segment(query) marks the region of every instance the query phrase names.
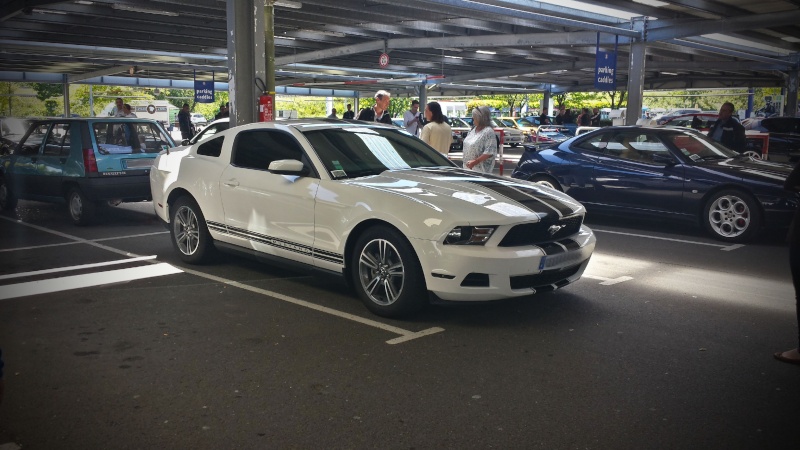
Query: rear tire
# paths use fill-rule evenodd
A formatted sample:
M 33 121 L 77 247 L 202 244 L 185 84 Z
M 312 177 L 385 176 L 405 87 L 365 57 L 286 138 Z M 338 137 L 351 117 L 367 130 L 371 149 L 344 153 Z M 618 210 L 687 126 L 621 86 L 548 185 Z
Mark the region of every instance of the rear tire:
M 739 190 L 730 189 L 717 192 L 711 196 L 703 210 L 702 222 L 711 235 L 717 239 L 728 242 L 744 242 L 750 240 L 758 232 L 761 225 L 761 215 L 759 207 L 755 200 L 748 194 Z
M 535 175 L 528 180 L 531 182 L 548 187 L 563 192 L 563 190 L 559 182 L 553 178 L 545 175 Z
M 0 177 L 0 210 L 7 211 L 16 208 L 17 204 L 17 198 L 13 193 L 5 177 Z
M 68 192 L 66 197 L 69 216 L 74 224 L 83 226 L 92 223 L 95 217 L 96 205 L 85 196 L 79 188 L 71 188 Z
M 178 198 L 171 207 L 170 228 L 171 242 L 183 261 L 192 264 L 200 264 L 208 261 L 212 255 L 214 250 L 212 240 L 203 215 L 197 203 L 191 197 L 186 196 Z

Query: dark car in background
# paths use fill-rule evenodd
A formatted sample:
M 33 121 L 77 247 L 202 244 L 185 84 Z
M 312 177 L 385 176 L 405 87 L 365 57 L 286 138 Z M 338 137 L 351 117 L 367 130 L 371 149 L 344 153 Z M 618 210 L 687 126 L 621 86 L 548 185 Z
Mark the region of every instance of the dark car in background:
M 18 199 L 24 199 L 67 204 L 70 217 L 75 224 L 83 225 L 91 222 L 98 206 L 128 202 L 150 200 L 149 172 L 158 153 L 176 145 L 161 124 L 154 120 L 121 118 L 53 118 L 32 121 L 27 132 L 14 149 L 0 157 L 0 209 L 9 210 L 16 207 Z
M 783 182 L 791 170 L 789 165 L 753 159 L 729 150 L 694 129 L 661 127 L 603 127 L 537 151 L 534 146 L 526 146 L 512 177 L 535 182 L 564 192 L 584 204 L 589 211 L 612 213 L 618 216 L 647 216 L 663 219 L 681 219 L 700 223 L 717 239 L 730 242 L 744 242 L 752 238 L 764 226 L 789 226 L 800 197 L 783 189 Z
M 755 127 L 756 130 L 765 131 L 769 133 L 767 154 L 770 161 L 792 163 L 797 163 L 800 159 L 800 117 L 770 117 L 768 118 L 760 119 L 760 124 Z M 761 149 L 753 148 L 747 150 L 754 150 L 761 155 Z

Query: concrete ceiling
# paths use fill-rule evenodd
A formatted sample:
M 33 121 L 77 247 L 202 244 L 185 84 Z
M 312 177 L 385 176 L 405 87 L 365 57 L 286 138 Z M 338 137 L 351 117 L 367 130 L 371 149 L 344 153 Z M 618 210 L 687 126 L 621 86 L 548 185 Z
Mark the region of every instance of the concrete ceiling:
M 797 69 L 800 52 L 800 1 L 777 0 L 562 0 L 558 4 L 523 0 L 275 0 L 276 85 L 283 86 L 311 86 L 329 89 L 376 90 L 376 84 L 389 90 L 415 92 L 421 83 L 427 83 L 430 95 L 470 95 L 475 93 L 540 91 L 550 86 L 553 92 L 593 90 L 595 52 L 599 35 L 601 50 L 618 49 L 618 88 L 626 88 L 631 38 L 643 37 L 631 29 L 631 16 L 649 16 L 644 40 L 648 41 L 644 89 L 785 86 L 788 71 Z M 0 81 L 41 81 L 45 76 L 77 82 L 105 77 L 168 80 L 210 79 L 214 71 L 216 81 L 227 81 L 227 37 L 225 0 L 102 0 L 80 1 L 12 0 L 0 2 Z M 380 69 L 378 59 L 385 50 L 390 56 L 389 66 Z

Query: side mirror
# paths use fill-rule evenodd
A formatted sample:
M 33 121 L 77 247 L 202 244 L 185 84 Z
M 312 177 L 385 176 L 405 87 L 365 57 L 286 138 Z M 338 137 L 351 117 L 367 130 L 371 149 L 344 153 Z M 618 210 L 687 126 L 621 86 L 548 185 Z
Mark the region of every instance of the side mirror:
M 662 164 L 666 166 L 673 166 L 677 164 L 676 160 L 671 156 L 667 156 L 658 154 L 654 154 L 653 156 L 652 154 L 652 161 L 657 164 Z
M 181 141 L 181 145 L 183 146 L 190 145 L 190 143 L 189 139 L 184 139 Z
M 277 160 L 270 163 L 268 169 L 272 173 L 284 175 L 295 175 L 302 176 L 309 173 L 309 169 L 305 167 L 301 161 L 295 160 L 290 160 Z

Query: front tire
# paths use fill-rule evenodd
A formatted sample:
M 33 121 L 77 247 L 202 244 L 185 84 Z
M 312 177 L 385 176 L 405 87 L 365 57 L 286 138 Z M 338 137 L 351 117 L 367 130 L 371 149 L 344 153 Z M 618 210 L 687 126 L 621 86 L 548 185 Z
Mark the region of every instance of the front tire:
M 376 315 L 387 317 L 400 317 L 409 315 L 420 310 L 427 303 L 427 292 L 422 270 L 413 249 L 404 236 L 395 230 L 385 226 L 377 226 L 367 230 L 357 240 L 351 260 L 352 283 L 359 297 L 368 309 Z
M 737 190 L 724 190 L 711 195 L 703 211 L 702 220 L 706 228 L 714 238 L 728 242 L 744 242 L 752 238 L 759 230 L 761 223 L 761 213 L 755 200 L 747 193 Z
M 212 240 L 203 215 L 198 205 L 192 198 L 184 196 L 179 198 L 171 207 L 170 234 L 173 246 L 177 251 L 182 261 L 192 264 L 200 264 L 208 261 L 214 250 Z
M 80 188 L 72 188 L 68 191 L 66 199 L 70 218 L 75 225 L 87 225 L 93 222 L 97 206 L 84 195 Z
M 16 208 L 17 204 L 17 198 L 13 193 L 5 177 L 0 177 L 0 210 L 7 211 Z

